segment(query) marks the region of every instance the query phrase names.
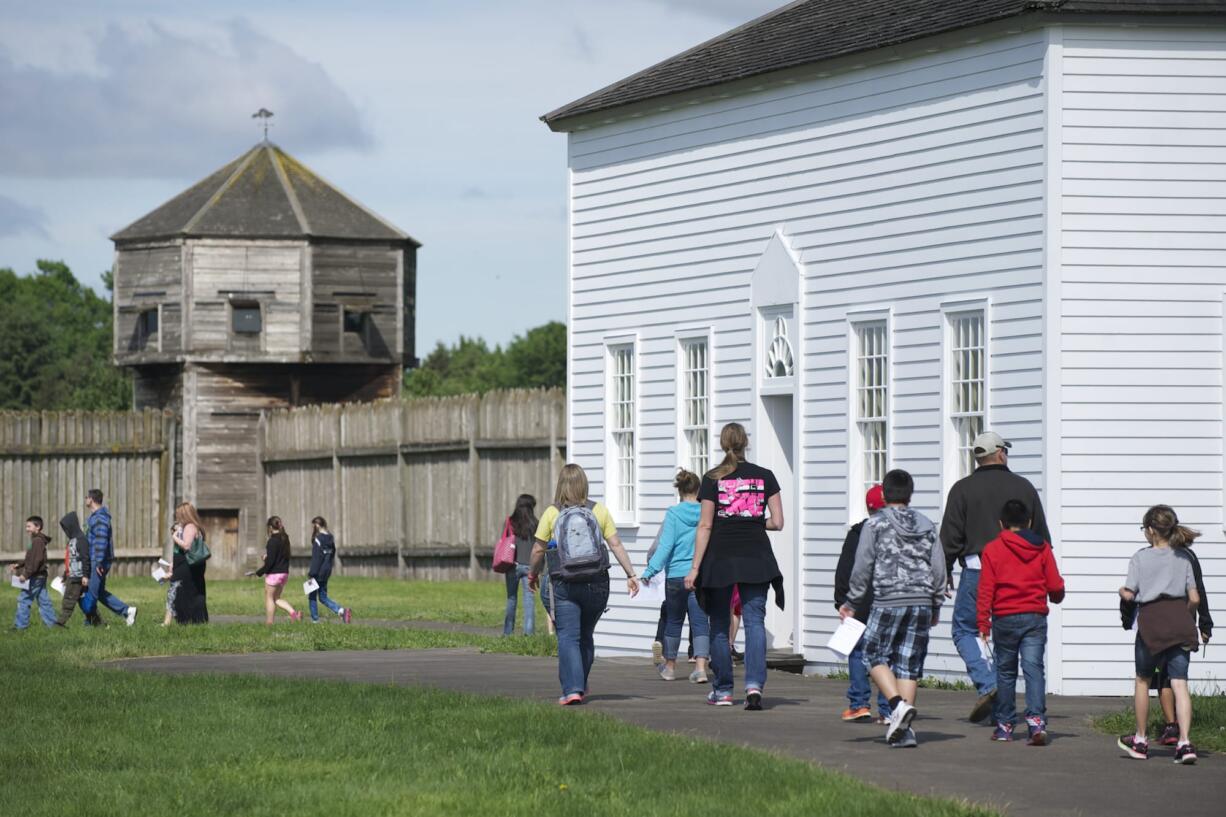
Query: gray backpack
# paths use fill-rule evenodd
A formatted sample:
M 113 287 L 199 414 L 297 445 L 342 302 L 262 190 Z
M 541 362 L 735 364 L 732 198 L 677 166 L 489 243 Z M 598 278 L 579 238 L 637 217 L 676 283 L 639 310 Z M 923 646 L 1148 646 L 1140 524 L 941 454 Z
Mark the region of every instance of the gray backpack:
M 556 543 L 556 561 L 551 567 L 551 576 L 566 581 L 586 581 L 596 578 L 609 569 L 609 553 L 599 524 L 593 512 L 594 502 L 579 506 L 571 506 L 561 509 L 553 528 L 553 538 Z

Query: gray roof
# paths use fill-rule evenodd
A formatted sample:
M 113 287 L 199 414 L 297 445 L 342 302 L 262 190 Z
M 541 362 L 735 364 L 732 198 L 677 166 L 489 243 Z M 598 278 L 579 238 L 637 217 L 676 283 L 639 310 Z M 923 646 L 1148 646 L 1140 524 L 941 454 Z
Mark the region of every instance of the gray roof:
M 1028 14 L 1226 14 L 1225 0 L 799 0 L 540 117 L 555 131 L 570 130 L 568 119 L 626 105 L 889 46 L 929 36 Z
M 418 243 L 413 239 L 342 193 L 274 144 L 263 142 L 148 214 L 111 236 L 116 243 L 182 237 L 263 238 L 327 238 Z

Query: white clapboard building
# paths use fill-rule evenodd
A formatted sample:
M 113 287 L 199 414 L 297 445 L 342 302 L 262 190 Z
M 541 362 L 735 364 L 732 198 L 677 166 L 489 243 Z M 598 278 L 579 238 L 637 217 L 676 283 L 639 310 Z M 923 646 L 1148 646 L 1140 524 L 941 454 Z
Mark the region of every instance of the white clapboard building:
M 984 0 L 802 0 L 547 114 L 548 127 L 567 134 L 569 171 L 569 447 L 615 515 L 623 539 L 639 566 L 673 498 L 670 482 L 678 464 L 700 471 L 719 460 L 718 431 L 729 420 L 748 425 L 752 459 L 775 470 L 783 487 L 787 529 L 772 539 L 790 597 L 786 613 L 770 607 L 768 624 L 775 647 L 792 647 L 815 669 L 835 665 L 824 645 L 837 620 L 832 602 L 832 574 L 848 525 L 864 516 L 863 489 L 894 466 L 916 477 L 915 506 L 938 521 L 949 486 L 972 467 L 967 443 L 982 428 L 997 430 L 1014 443 L 1011 465 L 1041 489 L 1069 593 L 1049 619 L 1049 689 L 1064 694 L 1122 694 L 1132 690 L 1133 635 L 1120 627 L 1117 593 L 1130 555 L 1144 544 L 1138 523 L 1149 504 L 1167 502 L 1205 536 L 1196 543 L 1211 600 L 1226 622 L 1223 342 L 1226 293 L 1226 3 Z M 603 655 L 643 653 L 652 641 L 656 612 L 631 603 L 616 580 L 614 598 L 596 633 Z M 933 640 L 927 670 L 951 677 L 964 672 L 943 622 Z M 1197 683 L 1226 688 L 1226 645 L 1191 664 Z

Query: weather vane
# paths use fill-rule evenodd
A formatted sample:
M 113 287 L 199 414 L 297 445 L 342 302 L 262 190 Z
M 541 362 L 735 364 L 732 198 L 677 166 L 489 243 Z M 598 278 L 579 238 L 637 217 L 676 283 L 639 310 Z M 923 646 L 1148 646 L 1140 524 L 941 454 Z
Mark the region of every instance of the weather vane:
M 263 134 L 264 141 L 268 142 L 268 130 L 271 125 L 269 119 L 275 115 L 272 112 L 265 108 L 261 107 L 256 113 L 252 114 L 252 118 L 256 118 L 262 120 Z

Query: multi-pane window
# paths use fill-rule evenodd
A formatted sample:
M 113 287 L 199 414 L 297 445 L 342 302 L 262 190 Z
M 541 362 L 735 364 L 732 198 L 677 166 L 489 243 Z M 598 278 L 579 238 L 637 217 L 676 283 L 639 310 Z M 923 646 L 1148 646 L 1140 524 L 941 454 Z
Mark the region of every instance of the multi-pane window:
M 708 344 L 705 339 L 684 340 L 681 347 L 682 365 L 680 370 L 681 386 L 682 431 L 684 444 L 683 463 L 688 469 L 701 476 L 709 469 L 710 439 Z
M 887 470 L 888 450 L 888 350 L 887 326 L 883 321 L 858 325 L 855 329 L 856 346 L 855 419 L 859 437 L 860 469 L 863 490 L 881 482 Z
M 633 517 L 635 510 L 636 476 L 636 436 L 635 432 L 636 394 L 634 348 L 631 344 L 609 347 L 611 369 L 609 419 L 613 457 L 615 461 L 613 487 L 617 500 L 617 509 Z
M 950 344 L 949 415 L 952 423 L 956 457 L 957 479 L 966 476 L 976 468 L 971 442 L 985 429 L 986 413 L 984 316 L 982 311 L 956 313 L 949 317 Z

